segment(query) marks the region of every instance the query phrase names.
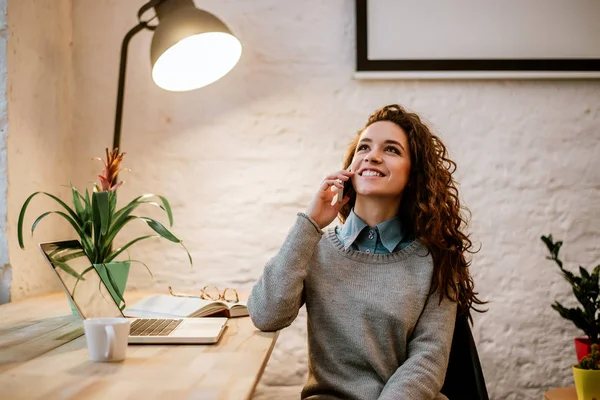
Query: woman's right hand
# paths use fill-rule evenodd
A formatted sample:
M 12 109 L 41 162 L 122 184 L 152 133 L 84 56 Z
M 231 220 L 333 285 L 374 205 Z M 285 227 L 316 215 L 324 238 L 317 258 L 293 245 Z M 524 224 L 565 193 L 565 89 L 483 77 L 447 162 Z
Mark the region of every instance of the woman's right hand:
M 340 170 L 330 175 L 326 176 L 310 204 L 309 205 L 306 214 L 316 222 L 321 229 L 329 225 L 335 218 L 341 208 L 351 199 L 347 196 L 340 202 L 336 202 L 332 205 L 333 198 L 337 196 L 337 190 L 332 190 L 333 186 L 343 191 L 343 185 L 338 180 L 350 185 L 350 179 L 355 173 L 344 170 Z

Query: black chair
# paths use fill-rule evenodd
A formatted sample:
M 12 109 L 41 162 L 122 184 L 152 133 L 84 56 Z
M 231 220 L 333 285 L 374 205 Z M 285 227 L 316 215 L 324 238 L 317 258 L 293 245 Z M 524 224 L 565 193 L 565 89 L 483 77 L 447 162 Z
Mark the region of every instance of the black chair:
M 466 315 L 461 316 L 457 315 L 455 328 L 450 352 L 449 363 L 441 393 L 448 397 L 449 400 L 489 400 L 485 382 L 476 347 Z

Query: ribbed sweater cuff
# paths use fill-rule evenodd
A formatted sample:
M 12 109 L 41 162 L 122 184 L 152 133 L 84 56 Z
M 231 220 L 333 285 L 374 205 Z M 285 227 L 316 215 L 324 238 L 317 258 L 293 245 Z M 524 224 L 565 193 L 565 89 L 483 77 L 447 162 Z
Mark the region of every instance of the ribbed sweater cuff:
M 302 217 L 309 221 L 315 228 L 319 234 L 320 233 L 322 235 L 324 233 L 315 221 L 306 214 L 301 212 L 299 212 L 296 214 L 300 217 Z

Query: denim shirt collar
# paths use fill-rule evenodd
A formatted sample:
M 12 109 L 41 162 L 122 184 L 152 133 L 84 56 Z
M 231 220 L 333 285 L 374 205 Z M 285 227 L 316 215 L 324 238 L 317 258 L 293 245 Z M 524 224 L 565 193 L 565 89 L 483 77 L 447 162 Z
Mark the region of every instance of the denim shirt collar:
M 376 230 L 379 234 L 379 238 L 384 247 L 391 253 L 399 244 L 405 236 L 405 232 L 399 217 L 396 216 L 392 218 L 376 225 Z M 340 238 L 344 246 L 345 250 L 349 249 L 356 240 L 360 234 L 368 225 L 354 213 L 354 209 L 352 209 L 345 222 L 341 227 L 339 232 Z

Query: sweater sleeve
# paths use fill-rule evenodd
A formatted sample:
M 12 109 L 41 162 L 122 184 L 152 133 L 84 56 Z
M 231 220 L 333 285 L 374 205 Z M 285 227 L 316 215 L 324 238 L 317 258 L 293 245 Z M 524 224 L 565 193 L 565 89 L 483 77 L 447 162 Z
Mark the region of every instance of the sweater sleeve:
M 278 253 L 268 261 L 261 276 L 254 285 L 248 300 L 248 310 L 252 321 L 257 328 L 263 331 L 274 331 L 282 329 L 290 325 L 298 315 L 299 310 L 304 303 L 303 297 L 304 281 L 307 274 L 307 267 L 322 236 L 323 232 L 313 220 L 303 213 L 298 213 L 298 217 Z
M 407 359 L 395 372 L 389 379 L 380 395 L 379 400 L 403 399 L 412 400 L 430 400 L 438 398 L 446 398 L 439 394 L 444 382 L 449 359 L 456 317 L 457 304 L 446 297 L 439 304 L 439 291 L 429 295 L 428 299 L 407 346 Z

